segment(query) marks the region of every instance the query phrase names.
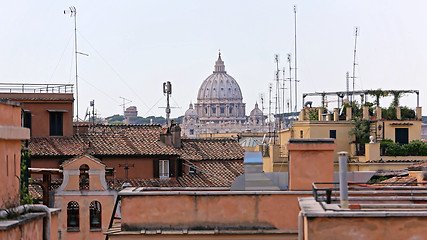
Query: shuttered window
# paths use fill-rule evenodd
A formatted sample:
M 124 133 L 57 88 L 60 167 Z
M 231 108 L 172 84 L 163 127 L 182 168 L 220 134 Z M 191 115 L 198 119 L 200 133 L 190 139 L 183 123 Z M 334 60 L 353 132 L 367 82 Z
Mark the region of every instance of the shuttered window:
M 170 168 L 169 164 L 169 160 L 159 160 L 159 178 L 169 178 L 169 166 Z

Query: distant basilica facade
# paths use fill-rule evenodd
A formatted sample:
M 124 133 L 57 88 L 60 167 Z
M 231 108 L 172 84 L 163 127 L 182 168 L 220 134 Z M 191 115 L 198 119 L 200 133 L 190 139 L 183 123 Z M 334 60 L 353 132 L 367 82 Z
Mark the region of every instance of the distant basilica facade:
M 212 74 L 204 80 L 198 92 L 197 103 L 193 104 L 190 104 L 189 108 L 185 113 L 182 126 L 183 134 L 189 138 L 197 137 L 201 134 L 210 133 L 231 133 L 254 132 L 267 132 L 268 128 L 265 122 L 263 112 L 258 108 L 258 104 L 255 104 L 255 108 L 251 112 L 249 117 L 246 116 L 245 111 L 245 102 L 244 104 L 241 90 L 236 80 L 226 72 L 224 62 L 221 58 L 220 52 L 217 62 L 216 60 L 215 68 Z

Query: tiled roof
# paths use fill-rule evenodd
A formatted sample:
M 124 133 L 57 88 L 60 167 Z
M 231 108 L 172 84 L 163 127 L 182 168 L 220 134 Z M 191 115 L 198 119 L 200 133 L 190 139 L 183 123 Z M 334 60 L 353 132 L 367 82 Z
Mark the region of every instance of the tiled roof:
M 160 137 L 161 125 L 97 125 L 94 129 L 94 133 L 88 133 L 77 135 L 62 137 L 41 137 L 31 138 L 29 147 L 32 152 L 32 156 L 72 156 L 81 155 L 85 153 L 89 153 L 96 156 L 117 155 L 172 155 L 176 156 L 180 153 L 175 149 L 160 142 Z
M 366 162 L 368 163 L 414 163 L 421 162 L 424 160 L 418 159 L 408 159 L 400 158 L 402 159 L 398 159 L 382 160 L 383 159 L 377 160 L 370 160 Z
M 426 168 L 427 168 L 427 162 L 423 161 L 423 162 L 413 164 L 407 168 L 409 169 L 407 170 L 414 171 L 421 171 Z
M 417 178 L 412 176 L 397 176 L 383 181 L 378 185 L 385 186 L 400 186 L 413 185 L 417 185 Z
M 180 149 L 181 157 L 183 159 L 191 161 L 216 160 L 243 160 L 244 156 L 244 151 L 240 144 L 236 140 L 228 138 L 222 139 L 182 139 L 182 149 Z
M 243 163 L 239 161 L 220 161 L 216 162 L 200 162 L 195 173 L 188 173 L 174 179 L 129 179 L 129 183 L 134 187 L 168 187 L 172 188 L 177 187 L 224 187 L 229 188 L 234 180 L 239 176 L 244 173 Z M 120 191 L 125 179 L 116 179 L 108 178 L 107 180 L 108 186 Z M 32 196 L 36 198 L 42 198 L 42 191 L 41 187 L 35 184 L 30 184 L 29 191 Z M 52 191 L 61 185 L 62 179 L 52 179 Z M 35 179 L 33 183 L 41 183 L 42 179 Z

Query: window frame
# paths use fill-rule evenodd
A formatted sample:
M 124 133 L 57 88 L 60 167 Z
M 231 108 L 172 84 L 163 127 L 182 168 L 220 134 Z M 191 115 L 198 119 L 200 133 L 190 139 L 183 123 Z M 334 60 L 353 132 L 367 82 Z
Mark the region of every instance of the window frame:
M 49 111 L 49 136 L 63 136 L 63 112 L 57 111 Z
M 80 207 L 78 202 L 76 201 L 69 201 L 67 205 L 67 231 L 80 231 Z M 70 225 L 70 220 L 72 216 L 75 216 L 76 218 L 76 225 Z M 69 204 L 74 204 L 74 206 L 72 205 Z
M 159 178 L 162 179 L 166 179 L 170 177 L 170 171 L 169 160 L 159 160 Z M 165 169 L 166 167 L 166 171 Z
M 102 206 L 100 202 L 95 200 L 91 202 L 89 206 L 89 219 L 90 231 L 102 231 Z M 99 220 L 99 224 L 94 225 L 93 226 L 92 221 L 95 216 L 97 216 Z M 98 206 L 99 208 L 99 209 L 97 208 Z
M 329 138 L 331 138 L 336 139 L 337 136 L 336 131 L 337 130 L 329 130 Z

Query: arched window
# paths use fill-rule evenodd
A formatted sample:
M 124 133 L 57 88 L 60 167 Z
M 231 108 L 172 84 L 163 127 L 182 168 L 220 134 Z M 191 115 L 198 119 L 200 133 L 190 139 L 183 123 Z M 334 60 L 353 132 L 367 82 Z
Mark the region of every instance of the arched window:
M 79 205 L 77 202 L 73 201 L 72 201 L 68 203 L 67 208 L 67 230 L 79 230 Z
M 79 182 L 79 189 L 82 190 L 89 190 L 89 166 L 85 164 L 84 164 L 80 166 L 79 171 L 80 169 Z
M 100 202 L 96 201 L 92 201 L 90 204 L 90 228 L 91 230 L 96 229 L 102 230 L 101 229 L 101 221 L 102 211 Z

